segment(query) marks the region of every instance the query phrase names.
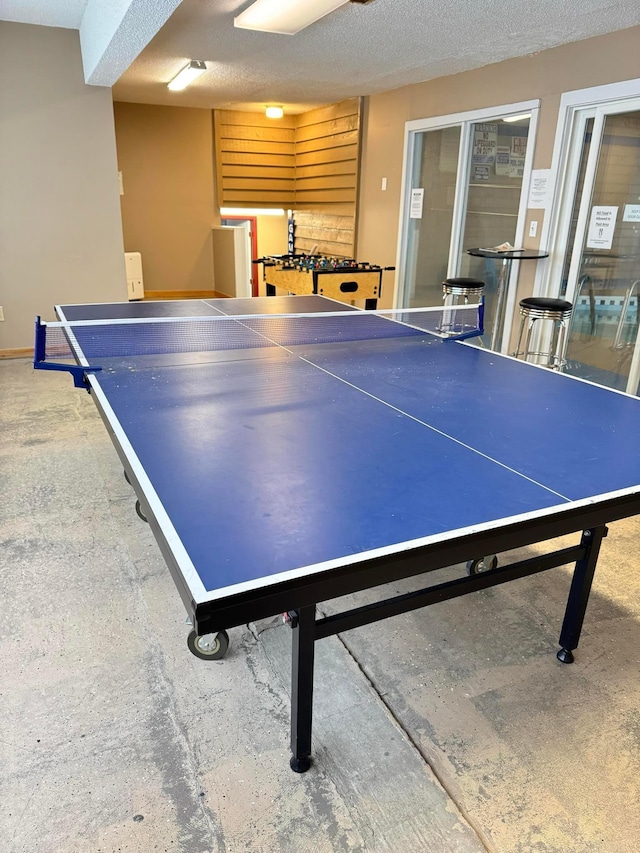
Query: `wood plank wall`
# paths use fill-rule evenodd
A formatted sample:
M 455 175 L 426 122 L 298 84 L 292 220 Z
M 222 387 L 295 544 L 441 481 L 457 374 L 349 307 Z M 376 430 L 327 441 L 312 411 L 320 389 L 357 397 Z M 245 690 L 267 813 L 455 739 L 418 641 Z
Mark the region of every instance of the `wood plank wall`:
M 316 245 L 318 252 L 331 256 L 354 257 L 360 144 L 360 127 L 361 99 L 356 98 L 336 104 L 297 115 L 296 139 L 296 184 L 294 217 L 296 225 L 295 236 L 295 251 L 308 253 Z
M 218 206 L 264 207 L 293 208 L 295 201 L 295 134 L 296 116 L 285 116 L 276 122 L 267 118 L 263 113 L 214 110 L 214 121 Z
M 355 256 L 355 217 L 354 212 L 329 212 L 314 210 L 294 210 L 295 226 L 295 251 L 299 253 L 320 253 L 329 257 L 350 258 Z
M 296 251 L 305 252 L 317 245 L 318 251 L 333 256 L 354 257 L 355 242 L 360 136 L 361 98 L 354 99 L 274 121 L 259 113 L 215 110 L 214 116 L 218 197 L 219 205 L 252 207 L 269 206 L 293 209 L 296 222 Z

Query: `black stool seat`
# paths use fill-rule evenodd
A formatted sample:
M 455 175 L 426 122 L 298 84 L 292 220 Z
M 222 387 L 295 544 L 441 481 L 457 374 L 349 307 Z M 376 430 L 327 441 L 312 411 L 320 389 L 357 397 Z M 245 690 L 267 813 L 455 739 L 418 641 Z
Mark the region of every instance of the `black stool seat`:
M 447 278 L 443 284 L 456 286 L 457 287 L 463 287 L 480 288 L 485 286 L 485 281 L 470 277 L 450 277 L 452 278 Z
M 555 298 L 534 296 L 521 299 L 519 303 L 522 318 L 517 346 L 513 356 L 517 358 L 521 356 L 526 360 L 561 371 L 566 363 L 565 352 L 567 344 L 568 326 L 573 311 L 573 304 L 566 300 Z M 552 327 L 545 339 L 539 337 L 538 346 L 542 345 L 544 349 L 535 349 L 532 343 L 534 324 L 539 321 L 552 323 Z M 525 330 L 525 324 L 528 327 L 524 346 L 520 347 Z
M 561 299 L 545 297 L 528 297 L 520 300 L 520 307 L 523 308 L 537 309 L 545 311 L 558 311 L 563 312 L 572 310 L 573 306 L 571 302 Z

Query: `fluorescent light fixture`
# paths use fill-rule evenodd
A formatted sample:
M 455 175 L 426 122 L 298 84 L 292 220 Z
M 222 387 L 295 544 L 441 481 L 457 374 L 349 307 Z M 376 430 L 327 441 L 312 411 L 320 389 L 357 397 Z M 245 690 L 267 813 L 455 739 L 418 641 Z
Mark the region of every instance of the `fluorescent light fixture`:
M 272 119 L 279 119 L 283 117 L 284 112 L 282 106 L 267 106 L 265 112 L 266 117 Z
M 224 207 L 219 209 L 222 217 L 229 216 L 285 216 L 285 209 L 266 208 L 242 208 Z
M 190 61 L 188 65 L 183 68 L 168 84 L 168 88 L 173 91 L 179 91 L 184 89 L 206 70 L 206 62 L 197 60 Z
M 347 0 L 254 0 L 256 1 L 238 16 L 234 18 L 234 27 L 283 34 L 295 34 L 339 7 L 346 4 Z
M 523 114 L 505 117 L 502 118 L 502 121 L 507 122 L 514 122 L 531 118 L 531 113 L 527 114 Z

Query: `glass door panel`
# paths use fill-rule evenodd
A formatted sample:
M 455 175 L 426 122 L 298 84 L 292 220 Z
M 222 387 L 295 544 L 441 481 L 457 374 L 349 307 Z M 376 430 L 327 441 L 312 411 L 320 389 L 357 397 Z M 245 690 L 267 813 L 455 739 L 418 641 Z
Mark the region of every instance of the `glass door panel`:
M 424 192 L 421 218 L 408 219 L 406 272 L 405 277 L 405 306 L 414 307 L 438 305 L 442 303 L 442 283 L 447 276 L 454 209 L 461 128 L 457 126 L 419 133 L 415 135 L 411 182 L 412 187 L 422 188 Z
M 571 223 L 571 232 L 564 264 L 563 289 L 575 306 L 567 350 L 568 372 L 616 389 L 638 393 L 640 306 L 640 111 L 605 115 L 601 124 L 590 118 L 586 124 Z M 596 152 L 590 152 L 594 143 L 599 146 Z
M 472 123 L 469 141 L 470 153 L 466 175 L 466 201 L 459 258 L 460 274 L 485 280 L 485 343 L 492 341 L 493 348 L 499 350 L 501 345 L 501 329 L 494 331 L 496 320 L 501 327 L 509 282 L 500 276 L 511 271 L 503 268 L 503 260 L 468 256 L 467 250 L 473 248 L 491 248 L 507 243 L 515 247 L 530 120 L 530 115 L 524 115 L 516 121 L 495 120 L 489 123 Z
M 466 276 L 482 279 L 485 283 L 485 334 L 481 343 L 500 349 L 503 326 L 498 305 L 505 305 L 510 278 L 516 279 L 518 263 L 503 265 L 501 260 L 472 257 L 466 253 L 468 249 L 493 247 L 507 242 L 514 245 L 521 235 L 520 224 L 524 217 L 521 201 L 530 128 L 534 107 L 527 104 L 526 108 L 505 118 L 465 119 L 446 127 L 418 128 L 409 134 L 406 206 L 407 213 L 403 228 L 403 250 L 400 262 L 402 293 L 398 307 L 436 306 L 442 304 L 442 283 L 447 277 Z

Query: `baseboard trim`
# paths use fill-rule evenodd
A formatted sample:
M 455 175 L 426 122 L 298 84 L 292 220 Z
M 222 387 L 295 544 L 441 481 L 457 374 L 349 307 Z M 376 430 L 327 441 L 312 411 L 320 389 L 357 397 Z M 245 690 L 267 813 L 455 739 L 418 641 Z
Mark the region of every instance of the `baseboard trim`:
M 221 298 L 228 298 L 227 295 L 213 290 L 168 291 L 152 291 L 146 290 L 144 300 L 169 300 L 192 299 Z
M 21 358 L 25 357 L 29 357 L 33 360 L 33 348 L 16 348 L 14 349 L 8 349 L 0 350 L 0 359 Z

